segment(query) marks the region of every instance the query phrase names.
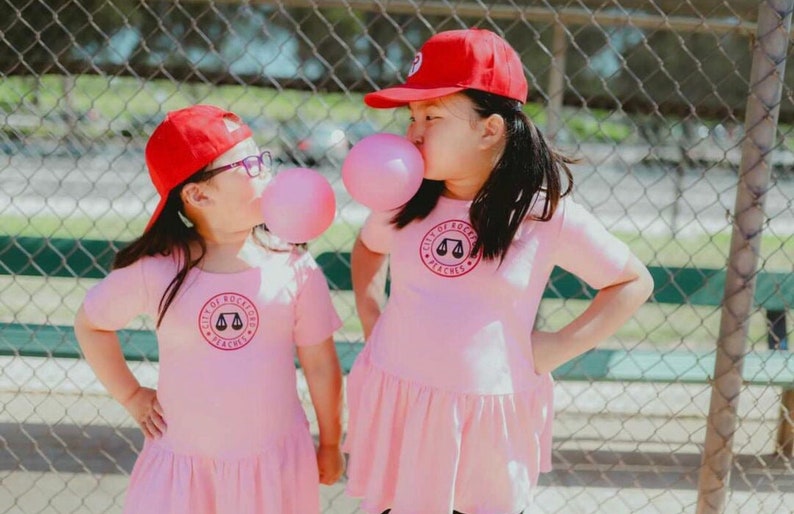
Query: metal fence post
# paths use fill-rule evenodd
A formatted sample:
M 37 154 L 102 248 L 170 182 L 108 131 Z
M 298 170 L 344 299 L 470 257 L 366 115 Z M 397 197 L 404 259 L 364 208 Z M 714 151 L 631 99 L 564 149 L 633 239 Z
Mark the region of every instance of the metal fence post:
M 762 230 L 765 220 L 764 203 L 770 180 L 770 165 L 771 151 L 775 144 L 791 18 L 794 0 L 768 0 L 760 5 L 750 80 L 750 94 L 748 98 L 742 154 L 725 288 L 706 436 L 700 472 L 697 510 L 697 514 L 718 514 L 723 512 L 733 459 L 733 439 L 737 423 L 737 408 L 742 382 L 742 369 L 749 316 L 752 310 L 755 280 Z
M 560 22 L 554 24 L 553 36 L 552 59 L 550 70 L 549 81 L 547 116 L 547 134 L 552 140 L 556 140 L 559 132 L 563 125 L 562 110 L 565 87 L 565 76 L 566 56 L 568 45 L 566 27 Z

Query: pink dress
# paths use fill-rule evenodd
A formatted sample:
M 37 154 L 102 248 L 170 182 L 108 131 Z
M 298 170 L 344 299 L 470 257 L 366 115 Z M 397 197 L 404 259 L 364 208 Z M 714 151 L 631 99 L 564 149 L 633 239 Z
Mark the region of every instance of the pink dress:
M 529 510 L 539 473 L 551 470 L 551 425 L 553 414 L 553 384 L 550 374 L 538 375 L 534 370 L 530 339 L 540 299 L 555 264 L 580 276 L 595 289 L 610 284 L 624 268 L 630 255 L 627 246 L 610 234 L 592 215 L 568 198 L 563 199 L 549 222 L 526 220 L 519 229 L 503 264 L 469 256 L 476 235 L 468 221 L 469 202 L 442 198 L 428 217 L 397 231 L 387 223 L 393 213 L 373 213 L 362 228 L 362 242 L 373 251 L 390 254 L 391 290 L 389 300 L 361 354 L 357 358 L 348 380 L 349 422 L 344 451 L 349 452 L 347 493 L 362 498 L 362 509 L 373 514 L 391 508 L 393 514 L 449 514 L 453 509 L 469 514 L 515 514 Z
M 193 268 L 157 331 L 160 363 L 158 398 L 164 409 L 167 431 L 161 439 L 147 439 L 133 469 L 124 507 L 125 514 L 310 514 L 319 512 L 319 482 L 314 445 L 298 395 L 294 362 L 295 346 L 323 343 L 340 325 L 324 276 L 310 255 L 299 251 L 271 252 L 263 250 L 261 266 L 230 274 L 209 273 Z M 84 312 L 96 326 L 109 330 L 121 329 L 140 313 L 156 318 L 159 300 L 178 269 L 171 257 L 147 257 L 125 268 L 116 270 L 87 293 Z

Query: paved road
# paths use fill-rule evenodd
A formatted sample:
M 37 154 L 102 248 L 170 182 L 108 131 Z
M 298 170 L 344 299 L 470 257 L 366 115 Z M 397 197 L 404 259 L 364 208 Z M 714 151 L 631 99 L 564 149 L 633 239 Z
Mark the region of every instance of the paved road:
M 682 234 L 719 232 L 730 228 L 729 214 L 733 209 L 737 181 L 735 173 L 726 169 L 714 168 L 707 171 L 688 171 L 676 185 L 676 174 L 671 170 L 657 165 L 649 166 L 644 161 L 652 150 L 648 147 L 592 145 L 580 147 L 572 153 L 583 160 L 574 167 L 576 199 L 589 206 L 610 228 L 623 231 L 662 234 L 669 233 L 673 226 Z M 79 157 L 66 155 L 38 156 L 16 154 L 0 156 L 0 171 L 3 177 L 3 186 L 0 192 L 0 214 L 14 213 L 31 216 L 45 214 L 99 216 L 113 210 L 123 217 L 133 217 L 152 210 L 157 200 L 144 167 L 141 149 L 109 146 Z M 772 183 L 765 202 L 770 224 L 765 229 L 780 234 L 794 234 L 794 176 Z M 341 218 L 358 224 L 366 214 L 366 209 L 352 201 L 342 185 L 338 166 L 317 168 L 328 177 L 335 189 Z
M 702 436 L 708 404 L 708 386 L 676 385 L 672 386 L 562 383 L 556 389 L 554 472 L 543 476 L 534 513 L 563 514 L 694 513 Z M 4 371 L 0 383 L 0 481 L 0 513 L 118 513 L 141 436 L 122 409 L 104 393 L 83 361 L 0 358 Z M 725 514 L 779 514 L 794 503 L 794 475 L 789 462 L 771 457 L 771 443 L 779 392 L 768 388 L 750 387 L 743 394 L 751 399 L 740 406 L 741 422 L 733 445 L 738 459 L 731 478 L 732 491 Z M 322 489 L 323 513 L 361 514 L 357 501 L 343 495 L 344 482 Z M 135 371 L 144 383 L 153 384 L 157 373 L 157 364 L 135 363 Z M 299 372 L 299 388 L 304 399 L 308 398 L 305 382 Z M 305 404 L 316 433 L 309 403 Z M 17 390 L 24 380 L 24 393 Z

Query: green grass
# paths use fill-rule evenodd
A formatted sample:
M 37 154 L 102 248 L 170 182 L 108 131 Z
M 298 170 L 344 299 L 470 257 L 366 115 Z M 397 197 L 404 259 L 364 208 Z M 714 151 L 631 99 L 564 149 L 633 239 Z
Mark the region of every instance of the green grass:
M 4 214 L 0 215 L 0 234 L 33 237 L 72 238 L 127 241 L 133 239 L 142 232 L 147 220 L 144 216 L 131 220 L 122 218 L 110 212 L 105 215 L 96 219 L 74 216 L 63 218 L 50 213 L 37 214 L 33 217 L 27 217 Z
M 331 93 L 321 94 L 305 91 L 283 90 L 244 86 L 224 86 L 185 84 L 175 84 L 166 80 L 143 81 L 132 78 L 87 76 L 76 77 L 73 88 L 67 90 L 67 84 L 61 76 L 43 76 L 34 96 L 33 81 L 27 78 L 8 77 L 0 85 L 0 111 L 37 116 L 41 117 L 41 122 L 28 129 L 10 129 L 24 134 L 47 137 L 62 136 L 68 128 L 64 123 L 54 123 L 69 108 L 79 115 L 90 110 L 100 119 L 78 122 L 79 135 L 91 138 L 118 135 L 123 128 L 136 136 L 144 136 L 154 127 L 141 124 L 159 119 L 165 112 L 198 103 L 208 103 L 223 106 L 248 119 L 261 119 L 266 127 L 269 122 L 277 123 L 298 117 L 308 123 L 325 119 L 347 122 L 368 119 L 378 127 L 394 129 L 396 120 L 392 110 L 378 111 L 366 108 L 360 94 Z
M 147 221 L 145 216 L 128 220 L 109 213 L 97 219 L 73 216 L 63 219 L 51 214 L 41 214 L 31 218 L 20 216 L 0 214 L 0 234 L 30 237 L 71 238 L 128 241 L 137 237 L 143 230 Z M 336 222 L 323 234 L 308 245 L 315 254 L 339 249 L 343 250 L 351 248 L 359 228 L 346 222 Z
M 583 115 L 579 115 L 571 117 L 566 117 L 565 122 L 568 128 L 577 140 L 592 142 L 614 142 L 619 143 L 627 139 L 633 134 L 634 130 L 630 125 L 623 123 L 607 119 L 601 119 L 594 117 L 590 117 Z
M 360 227 L 346 222 L 335 222 L 325 233 L 315 240 L 309 243 L 309 250 L 315 255 L 329 251 L 349 251 L 352 247 Z
M 166 80 L 142 80 L 126 77 L 79 76 L 70 90 L 62 76 L 42 76 L 38 89 L 34 89 L 32 79 L 19 77 L 7 77 L 0 85 L 0 110 L 45 116 L 62 112 L 69 106 L 78 114 L 92 109 L 105 120 L 142 120 L 196 103 L 211 103 L 225 107 L 245 117 L 265 117 L 273 120 L 282 121 L 297 117 L 307 120 L 333 119 L 342 122 L 352 122 L 366 117 L 386 126 L 394 121 L 393 111 L 367 109 L 363 103 L 362 94 L 346 93 L 325 93 L 244 86 L 219 86 L 203 84 L 176 84 Z
M 623 349 L 628 348 L 662 348 L 672 350 L 714 350 L 719 336 L 719 328 L 722 312 L 720 306 L 700 306 L 647 303 L 607 341 L 599 346 L 603 348 Z M 585 309 L 590 302 L 583 300 L 564 300 L 544 299 L 541 305 L 539 317 L 539 328 L 547 330 L 556 330 L 568 323 Z M 758 310 L 750 314 L 748 326 L 748 346 L 760 349 L 767 347 L 767 331 L 766 318 L 763 311 Z
M 628 244 L 641 261 L 649 265 L 658 265 L 683 267 L 724 268 L 727 264 L 731 234 L 726 231 L 714 234 L 682 237 L 662 236 L 651 236 L 639 233 L 615 234 Z M 763 234 L 758 266 L 768 271 L 791 272 L 794 264 L 794 236 L 780 236 L 772 234 Z
M 78 123 L 79 134 L 89 138 L 104 137 L 119 133 L 123 127 L 140 137 L 152 129 L 148 126 L 142 132 L 141 122 L 154 119 L 168 111 L 197 103 L 210 103 L 225 107 L 247 118 L 261 118 L 265 124 L 299 118 L 308 123 L 325 119 L 346 122 L 368 120 L 381 130 L 400 133 L 404 131 L 408 115 L 402 110 L 366 108 L 360 93 L 321 93 L 240 85 L 176 84 L 167 80 L 144 80 L 128 77 L 79 76 L 70 81 L 61 76 L 46 75 L 41 77 L 37 87 L 30 77 L 7 77 L 0 84 L 0 111 L 35 115 L 45 118 L 65 112 L 69 108 L 78 114 L 93 111 L 101 119 Z M 632 125 L 614 119 L 612 111 L 590 110 L 564 115 L 565 121 L 572 133 L 581 140 L 621 142 L 632 133 Z M 48 137 L 65 135 L 66 125 L 44 122 L 23 132 L 27 134 Z M 546 122 L 545 106 L 535 103 L 525 105 L 525 111 L 536 124 L 543 126 Z
M 722 268 L 726 265 L 730 242 L 730 233 L 724 233 L 683 237 L 657 236 L 635 233 L 616 233 L 617 237 L 626 242 L 635 254 L 646 264 L 685 267 Z M 0 215 L 0 234 L 39 237 L 127 240 L 131 240 L 141 233 L 147 220 L 145 216 L 127 220 L 110 212 L 97 219 L 74 216 L 63 219 L 51 214 L 43 214 L 30 218 L 11 215 Z M 794 237 L 768 234 L 763 236 L 759 266 L 769 271 L 792 271 L 794 251 Z M 315 254 L 333 250 L 347 251 L 351 248 L 358 231 L 358 227 L 338 220 L 324 234 L 308 245 Z

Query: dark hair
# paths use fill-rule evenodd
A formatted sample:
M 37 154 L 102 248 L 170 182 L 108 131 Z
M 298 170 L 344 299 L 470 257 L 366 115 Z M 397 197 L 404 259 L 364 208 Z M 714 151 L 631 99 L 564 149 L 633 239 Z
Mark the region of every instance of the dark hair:
M 554 213 L 561 197 L 570 193 L 573 185 L 573 178 L 567 165 L 576 161 L 557 152 L 549 146 L 542 133 L 524 114 L 518 101 L 483 91 L 469 89 L 462 92 L 474 102 L 476 112 L 483 118 L 496 114 L 502 116 L 506 125 L 506 143 L 504 151 L 489 177 L 475 197 L 470 208 L 470 220 L 478 238 L 471 251 L 473 256 L 481 251 L 485 260 L 504 259 L 517 230 L 530 210 L 539 192 L 545 192 L 542 214 L 533 218 L 540 221 L 548 221 Z M 415 220 L 425 218 L 435 207 L 444 188 L 443 181 L 423 180 L 419 190 L 390 221 L 398 228 L 403 228 Z M 567 185 L 563 185 L 563 173 L 567 180 Z
M 194 228 L 187 226 L 179 217 L 183 207 L 181 192 L 184 186 L 190 183 L 205 182 L 217 173 L 207 173 L 206 167 L 194 174 L 170 191 L 165 206 L 150 228 L 116 254 L 112 267 L 114 269 L 126 267 L 146 256 L 162 255 L 167 256 L 172 255 L 179 260 L 179 270 L 164 292 L 159 302 L 156 326 L 159 327 L 166 312 L 172 303 L 190 271 L 200 263 L 206 252 L 206 244 Z M 190 251 L 191 244 L 198 244 L 202 252 L 193 259 Z

